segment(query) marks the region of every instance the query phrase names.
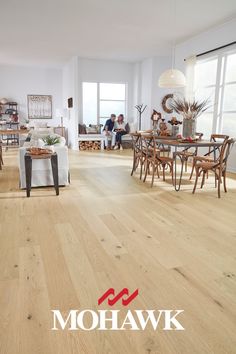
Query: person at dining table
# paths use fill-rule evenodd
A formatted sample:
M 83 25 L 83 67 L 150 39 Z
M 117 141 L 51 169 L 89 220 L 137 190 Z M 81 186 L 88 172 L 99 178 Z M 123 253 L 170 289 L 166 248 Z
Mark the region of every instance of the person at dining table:
M 126 134 L 127 134 L 127 132 L 125 128 L 126 127 L 126 123 L 124 121 L 124 115 L 122 114 L 120 114 L 117 119 L 117 120 L 114 125 L 114 130 L 116 134 L 116 144 L 114 148 L 114 149 L 118 149 L 123 150 L 122 143 L 122 136 Z

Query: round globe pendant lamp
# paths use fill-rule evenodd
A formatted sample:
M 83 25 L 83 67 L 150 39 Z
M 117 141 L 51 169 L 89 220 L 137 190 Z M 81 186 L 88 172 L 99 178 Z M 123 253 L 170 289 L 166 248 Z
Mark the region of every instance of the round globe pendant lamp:
M 175 68 L 175 42 L 173 38 L 172 49 L 172 65 L 171 69 L 169 69 L 163 72 L 159 78 L 158 85 L 162 88 L 178 88 L 186 86 L 186 80 L 185 76 L 180 70 L 176 69 Z M 173 16 L 173 20 L 174 26 L 176 23 L 176 0 L 173 0 L 173 7 L 174 11 Z

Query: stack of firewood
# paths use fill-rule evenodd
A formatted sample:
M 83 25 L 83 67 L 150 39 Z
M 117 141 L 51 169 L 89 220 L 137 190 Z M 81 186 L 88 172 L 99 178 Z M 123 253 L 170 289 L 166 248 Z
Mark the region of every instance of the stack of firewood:
M 101 148 L 101 142 L 99 141 L 80 141 L 79 144 L 79 150 L 83 151 L 88 150 L 100 150 Z

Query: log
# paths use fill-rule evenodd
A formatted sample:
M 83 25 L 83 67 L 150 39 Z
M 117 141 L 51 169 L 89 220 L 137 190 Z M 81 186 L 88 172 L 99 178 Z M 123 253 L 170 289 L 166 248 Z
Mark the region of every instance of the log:
M 80 141 L 79 144 L 79 150 L 83 151 L 87 151 L 90 150 L 90 151 L 95 150 L 100 150 L 101 148 L 101 142 L 99 141 Z

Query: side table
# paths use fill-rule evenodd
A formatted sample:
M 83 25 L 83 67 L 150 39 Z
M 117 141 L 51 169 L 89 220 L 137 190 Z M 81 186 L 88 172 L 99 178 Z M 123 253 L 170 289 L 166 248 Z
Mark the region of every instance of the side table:
M 48 154 L 34 155 L 27 152 L 24 157 L 25 163 L 26 186 L 27 197 L 30 197 L 31 186 L 32 168 L 32 160 L 37 159 L 50 159 L 51 161 L 52 172 L 53 176 L 54 186 L 56 193 L 56 195 L 59 195 L 59 188 L 58 167 L 58 160 L 57 153 L 55 152 L 51 154 Z

